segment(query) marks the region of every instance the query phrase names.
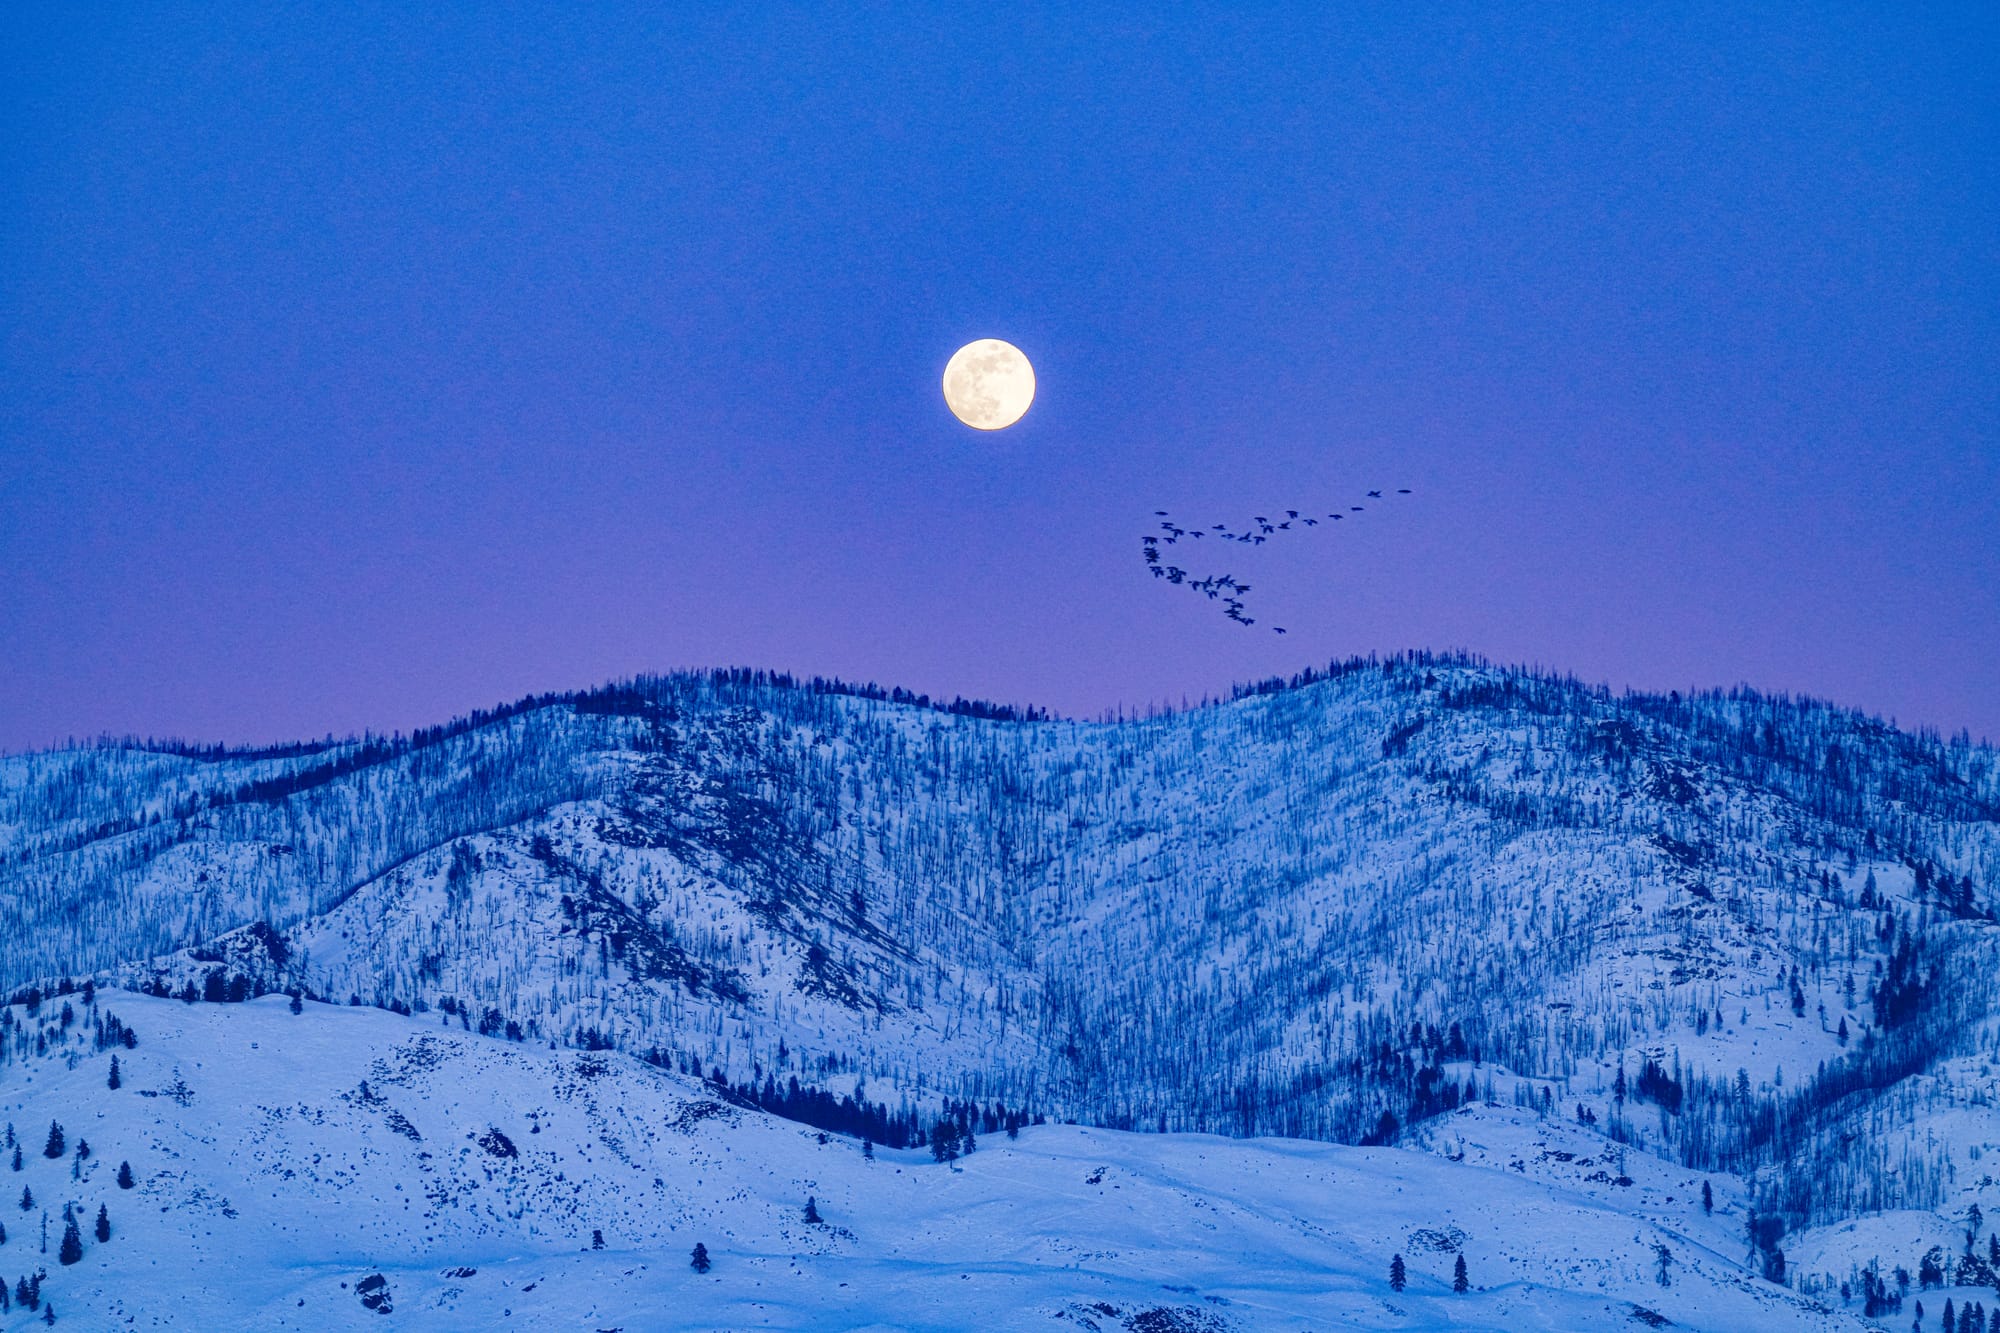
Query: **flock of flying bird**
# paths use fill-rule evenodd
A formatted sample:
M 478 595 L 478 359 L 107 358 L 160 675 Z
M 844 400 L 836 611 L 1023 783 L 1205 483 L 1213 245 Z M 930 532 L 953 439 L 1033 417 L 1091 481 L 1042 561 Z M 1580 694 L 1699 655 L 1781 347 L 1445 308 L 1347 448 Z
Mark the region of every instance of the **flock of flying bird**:
M 1225 617 L 1247 628 L 1258 623 L 1243 613 L 1250 586 L 1225 573 L 1200 579 L 1191 578 L 1188 570 L 1163 560 L 1162 547 L 1213 537 L 1218 541 L 1257 546 L 1285 533 L 1345 520 L 1349 514 L 1365 513 L 1366 505 L 1355 504 L 1343 512 L 1331 512 L 1323 519 L 1288 509 L 1281 520 L 1255 515 L 1251 525 L 1238 532 L 1219 522 L 1206 529 L 1186 527 L 1172 521 L 1167 510 L 1155 510 L 1161 533 L 1142 536 L 1144 560 L 1154 577 L 1223 603 Z M 1366 499 L 1385 499 L 1383 490 L 1369 490 Z M 1393 494 L 1403 496 L 1413 494 L 1409 488 L 1398 488 Z M 1273 625 L 1273 633 L 1284 635 L 1287 629 Z

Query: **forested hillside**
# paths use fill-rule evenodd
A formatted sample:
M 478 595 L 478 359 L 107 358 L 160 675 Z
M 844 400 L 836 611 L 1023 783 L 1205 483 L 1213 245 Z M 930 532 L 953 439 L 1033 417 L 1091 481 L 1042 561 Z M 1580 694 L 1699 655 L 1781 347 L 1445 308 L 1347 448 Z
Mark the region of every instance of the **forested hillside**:
M 811 1122 L 901 1145 L 926 1143 L 944 1114 L 978 1132 L 1043 1117 L 1117 1128 L 1385 1142 L 1475 1096 L 1573 1122 L 1699 1168 L 1751 1176 L 1773 1254 L 1787 1230 L 1885 1208 L 1961 1207 L 1975 1172 L 1934 1115 L 1985 1096 L 1957 1073 L 1993 1051 L 2000 850 L 2000 755 L 1966 740 L 1914 735 L 1833 706 L 1756 695 L 1628 696 L 1459 657 L 1357 661 L 1165 715 L 1095 723 L 751 672 L 678 675 L 527 701 L 414 735 L 250 751 L 115 742 L 0 760 L 0 886 L 10 906 L 0 959 L 9 988 L 87 975 L 199 1001 L 278 991 L 423 1015 L 519 1041 L 622 1050 Z

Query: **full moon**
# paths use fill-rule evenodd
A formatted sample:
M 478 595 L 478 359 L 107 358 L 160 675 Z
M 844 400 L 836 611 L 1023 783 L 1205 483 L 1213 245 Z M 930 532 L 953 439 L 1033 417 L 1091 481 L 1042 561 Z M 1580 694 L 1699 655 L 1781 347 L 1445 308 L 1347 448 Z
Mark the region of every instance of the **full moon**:
M 1000 430 L 1017 422 L 1030 407 L 1035 393 L 1035 375 L 1030 362 L 1018 348 L 1004 340 L 987 338 L 964 345 L 950 358 L 943 375 L 943 396 L 954 415 L 965 424 L 979 430 Z

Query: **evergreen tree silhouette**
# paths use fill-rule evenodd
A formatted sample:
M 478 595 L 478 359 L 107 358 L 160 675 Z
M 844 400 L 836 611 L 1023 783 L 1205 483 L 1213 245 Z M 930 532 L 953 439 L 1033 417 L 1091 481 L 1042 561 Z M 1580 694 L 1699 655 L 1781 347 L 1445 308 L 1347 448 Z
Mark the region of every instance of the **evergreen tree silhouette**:
M 83 1251 L 80 1231 L 73 1215 L 67 1222 L 60 1246 L 58 1257 L 61 1263 L 66 1266 L 73 1265 L 82 1259 Z
M 820 1224 L 823 1220 L 816 1206 L 816 1199 L 810 1195 L 804 1209 L 804 1220 L 809 1224 Z
M 107 1242 L 111 1235 L 111 1227 L 106 1206 L 102 1202 L 95 1221 L 94 1232 L 96 1239 L 99 1243 Z
M 46 1159 L 57 1160 L 64 1156 L 67 1150 L 64 1134 L 59 1123 L 52 1121 L 44 1152 Z
M 958 1155 L 958 1140 L 959 1132 L 956 1123 L 948 1119 L 938 1121 L 932 1135 L 931 1144 L 934 1160 L 940 1163 L 947 1163 L 955 1160 Z
M 118 1187 L 122 1189 L 131 1189 L 134 1185 L 134 1179 L 128 1161 L 121 1161 L 116 1180 Z
M 1403 1257 L 1398 1253 L 1392 1256 L 1389 1273 L 1389 1282 L 1393 1291 L 1401 1292 L 1405 1289 L 1407 1278 L 1405 1263 Z
M 697 1273 L 704 1274 L 710 1270 L 711 1262 L 704 1243 L 697 1242 L 693 1248 L 691 1262 L 691 1266 Z
M 111 1059 L 107 1081 L 107 1085 L 110 1090 L 118 1090 L 121 1086 L 120 1066 L 117 1055 L 114 1053 Z
M 1704 1180 L 1701 1195 L 1703 1211 L 1705 1215 L 1712 1214 L 1713 1210 L 1713 1196 L 1710 1181 Z
M 1466 1293 L 1469 1287 L 1469 1282 L 1466 1263 L 1463 1254 L 1459 1254 L 1456 1259 L 1454 1268 L 1453 1289 L 1455 1293 L 1462 1294 Z

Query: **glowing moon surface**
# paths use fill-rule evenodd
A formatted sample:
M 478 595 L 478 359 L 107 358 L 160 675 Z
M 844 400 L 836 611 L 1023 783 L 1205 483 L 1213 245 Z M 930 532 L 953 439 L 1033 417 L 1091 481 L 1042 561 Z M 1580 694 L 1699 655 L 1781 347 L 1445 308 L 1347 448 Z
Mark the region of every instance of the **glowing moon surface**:
M 1033 368 L 1023 353 L 1009 342 L 989 338 L 966 344 L 950 358 L 943 375 L 943 394 L 952 412 L 962 423 L 979 430 L 998 430 L 1012 425 L 1025 414 L 1032 402 L 1036 388 Z

